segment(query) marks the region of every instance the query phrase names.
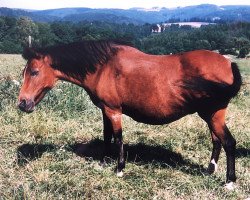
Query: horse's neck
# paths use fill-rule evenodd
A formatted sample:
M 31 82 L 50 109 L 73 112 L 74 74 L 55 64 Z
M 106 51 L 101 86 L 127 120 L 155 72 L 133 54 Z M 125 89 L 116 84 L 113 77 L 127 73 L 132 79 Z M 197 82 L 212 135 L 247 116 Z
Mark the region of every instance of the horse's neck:
M 60 80 L 66 81 L 80 86 L 83 87 L 83 81 L 84 83 L 83 79 L 85 78 L 77 78 L 77 76 L 71 76 L 64 73 L 62 71 L 56 70 L 55 73 L 57 78 Z
M 89 92 L 90 92 L 94 91 L 100 75 L 99 70 L 98 68 L 97 71 L 94 73 L 89 73 L 84 76 L 80 77 L 81 76 L 73 76 L 67 75 L 64 73 L 60 71 L 57 71 L 56 74 L 59 80 L 61 80 L 69 82 L 77 85 L 81 87 L 82 87 Z

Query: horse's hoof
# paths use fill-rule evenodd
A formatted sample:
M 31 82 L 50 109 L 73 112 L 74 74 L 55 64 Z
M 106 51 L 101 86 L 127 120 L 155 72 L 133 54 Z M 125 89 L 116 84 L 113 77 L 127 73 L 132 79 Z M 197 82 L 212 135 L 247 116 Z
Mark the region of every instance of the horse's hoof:
M 123 171 L 119 171 L 121 172 L 117 172 L 116 176 L 117 174 L 117 178 L 118 176 L 119 178 L 123 177 L 124 173 L 123 175 Z
M 217 172 L 218 170 L 218 166 L 215 161 L 214 159 L 212 160 L 211 161 L 209 164 L 207 171 L 208 174 L 212 174 Z
M 228 182 L 230 183 L 226 183 L 224 187 L 226 190 L 233 190 L 237 187 L 236 186 L 234 182 Z

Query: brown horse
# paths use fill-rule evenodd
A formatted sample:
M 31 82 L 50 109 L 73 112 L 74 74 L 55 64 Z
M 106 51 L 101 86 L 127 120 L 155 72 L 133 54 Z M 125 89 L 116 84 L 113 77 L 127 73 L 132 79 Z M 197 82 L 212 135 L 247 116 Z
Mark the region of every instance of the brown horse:
M 165 55 L 159 56 L 146 54 L 132 47 L 117 42 L 105 41 L 87 41 L 38 49 L 26 49 L 22 56 L 27 60 L 27 64 L 23 72 L 24 80 L 19 96 L 19 108 L 23 111 L 31 113 L 44 96 L 55 84 L 59 80 L 65 80 L 81 86 L 86 90 L 94 104 L 100 108 L 103 114 L 105 155 L 109 154 L 112 136 L 119 149 L 117 172 L 120 176 L 125 165 L 122 135 L 122 114 L 126 114 L 139 122 L 150 124 L 164 124 L 172 122 L 188 114 L 197 113 L 208 125 L 211 132 L 213 147 L 211 159 L 208 169 L 209 173 L 213 173 L 216 169 L 221 147 L 225 149 L 227 160 L 227 167 L 226 182 L 235 182 L 235 150 L 236 142 L 225 124 L 225 117 L 226 109 L 231 98 L 237 94 L 242 83 L 240 74 L 236 64 L 229 61 L 219 54 L 210 51 L 200 50 L 174 55 Z

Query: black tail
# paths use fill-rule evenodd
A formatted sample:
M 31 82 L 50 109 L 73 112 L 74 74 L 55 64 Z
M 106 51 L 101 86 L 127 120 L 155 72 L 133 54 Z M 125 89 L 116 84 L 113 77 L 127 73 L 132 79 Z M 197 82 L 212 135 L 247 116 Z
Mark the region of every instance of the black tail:
M 231 66 L 234 79 L 233 83 L 230 85 L 226 83 L 221 82 L 216 82 L 204 79 L 205 78 L 199 77 L 194 77 L 188 80 L 183 81 L 183 83 L 182 87 L 188 90 L 192 90 L 196 92 L 200 92 L 204 94 L 205 91 L 205 96 L 209 98 L 214 98 L 218 100 L 225 101 L 227 101 L 236 96 L 239 91 L 242 84 L 242 80 L 240 72 L 236 63 L 232 63 Z M 196 97 L 188 97 L 192 99 Z
M 232 97 L 236 96 L 240 89 L 242 84 L 242 80 L 240 72 L 237 64 L 233 62 L 234 63 L 231 63 L 232 72 L 233 74 L 234 80 L 232 85 L 228 86 L 225 92 L 226 92 L 229 98 L 233 98 Z

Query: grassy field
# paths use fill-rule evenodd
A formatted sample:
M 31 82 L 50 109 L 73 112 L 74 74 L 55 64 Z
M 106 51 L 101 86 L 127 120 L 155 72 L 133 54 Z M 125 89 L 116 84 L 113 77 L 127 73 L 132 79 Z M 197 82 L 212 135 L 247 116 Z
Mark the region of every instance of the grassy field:
M 227 113 L 227 123 L 237 142 L 236 169 L 238 180 L 234 191 L 226 191 L 223 186 L 225 179 L 226 167 L 224 150 L 221 155 L 219 162 L 219 170 L 215 175 L 207 176 L 205 172 L 209 162 L 212 146 L 209 132 L 205 123 L 196 115 L 188 116 L 171 124 L 162 126 L 153 126 L 137 123 L 125 116 L 123 121 L 124 139 L 127 163 L 124 178 L 117 178 L 114 172 L 116 162 L 114 158 L 107 158 L 108 164 L 105 168 L 99 167 L 99 160 L 103 145 L 102 132 L 102 119 L 100 110 L 94 107 L 84 90 L 76 86 L 66 83 L 59 83 L 46 97 L 32 114 L 26 114 L 19 111 L 16 105 L 21 79 L 21 73 L 25 63 L 20 55 L 0 55 L 0 199 L 134 199 L 219 199 L 245 199 L 250 198 L 250 82 L 250 60 L 235 60 L 240 66 L 244 80 L 244 85 L 238 97 L 232 100 Z

